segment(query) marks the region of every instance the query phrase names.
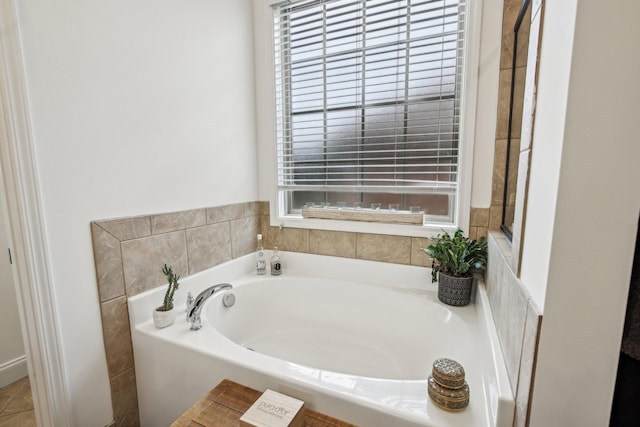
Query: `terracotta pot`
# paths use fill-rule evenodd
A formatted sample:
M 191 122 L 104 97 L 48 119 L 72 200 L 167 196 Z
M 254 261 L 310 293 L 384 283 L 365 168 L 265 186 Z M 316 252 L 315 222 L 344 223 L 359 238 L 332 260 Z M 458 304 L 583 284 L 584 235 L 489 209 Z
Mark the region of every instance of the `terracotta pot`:
M 164 328 L 169 326 L 173 324 L 176 317 L 176 313 L 175 308 L 167 311 L 161 311 L 159 306 L 153 311 L 153 319 L 154 323 L 157 328 Z
M 456 277 L 445 274 L 441 272 L 438 272 L 438 296 L 439 300 L 448 305 L 457 306 L 464 306 L 470 304 L 473 281 L 473 277 Z

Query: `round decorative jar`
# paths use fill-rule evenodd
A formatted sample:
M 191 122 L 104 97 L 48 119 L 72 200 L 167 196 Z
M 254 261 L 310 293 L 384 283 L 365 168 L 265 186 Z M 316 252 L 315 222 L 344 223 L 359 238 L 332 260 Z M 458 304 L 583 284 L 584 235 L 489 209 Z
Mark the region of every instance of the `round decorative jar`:
M 428 393 L 430 397 L 438 407 L 450 411 L 460 411 L 467 407 L 469 403 L 469 388 L 465 380 L 462 387 L 457 389 L 450 389 L 442 386 L 436 382 L 434 378 L 430 375 L 428 378 Z
M 452 389 L 458 389 L 463 387 L 465 382 L 465 371 L 461 364 L 454 360 L 446 358 L 439 358 L 434 361 L 432 369 L 432 376 L 439 385 Z
M 451 411 L 458 411 L 467 407 L 469 403 L 469 387 L 465 379 L 465 371 L 461 364 L 454 360 L 446 358 L 439 358 L 434 361 L 432 369 L 432 373 L 428 378 L 428 394 L 437 406 L 443 409 Z

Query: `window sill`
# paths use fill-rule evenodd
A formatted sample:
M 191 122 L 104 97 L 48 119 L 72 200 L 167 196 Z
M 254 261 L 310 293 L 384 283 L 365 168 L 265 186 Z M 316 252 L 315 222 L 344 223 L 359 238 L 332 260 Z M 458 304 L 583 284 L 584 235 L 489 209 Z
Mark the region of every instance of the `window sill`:
M 441 234 L 445 231 L 453 232 L 456 228 L 453 224 L 439 224 L 429 223 L 423 224 L 389 223 L 362 221 L 330 219 L 310 218 L 304 218 L 299 215 L 278 216 L 275 212 L 271 212 L 270 219 L 270 225 L 276 227 L 284 227 L 333 231 L 374 234 L 390 235 L 429 238 L 435 235 Z

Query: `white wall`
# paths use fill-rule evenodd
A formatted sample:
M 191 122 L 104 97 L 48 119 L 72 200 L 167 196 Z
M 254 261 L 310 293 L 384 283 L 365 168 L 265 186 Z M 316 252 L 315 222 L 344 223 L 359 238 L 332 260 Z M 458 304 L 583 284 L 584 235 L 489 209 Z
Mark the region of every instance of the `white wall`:
M 257 200 L 253 71 L 252 13 L 250 0 L 125 1 L 121 0 L 106 2 L 25 0 L 18 3 L 35 142 L 50 255 L 70 398 L 73 426 L 106 426 L 112 418 L 89 226 L 91 220 L 148 213 L 172 211 Z
M 472 185 L 471 206 L 479 208 L 489 208 L 491 203 L 497 113 L 502 33 L 502 23 L 504 0 L 483 0 L 482 17 L 482 25 L 478 77 L 478 91 L 474 148 Z
M 546 6 L 542 28 L 542 35 L 535 116 L 529 175 L 529 185 L 526 218 L 524 229 L 521 264 L 521 279 L 539 308 L 543 308 L 544 304 L 551 253 L 550 249 L 554 231 L 554 225 L 558 187 L 570 77 L 572 52 L 574 40 L 574 28 L 576 0 L 568 0 Z
M 12 270 L 7 249 L 10 247 L 9 234 L 8 213 L 6 209 L 2 171 L 0 167 L 0 343 L 0 388 L 28 375 L 23 341 Z
M 608 425 L 624 318 L 640 205 L 640 166 L 640 147 L 637 136 L 637 121 L 640 116 L 640 52 L 637 48 L 640 32 L 636 19 L 640 12 L 640 4 L 634 0 L 620 0 L 614 8 L 606 2 L 572 0 L 563 2 L 546 2 L 530 182 L 530 187 L 521 279 L 536 299 L 541 300 L 544 309 L 531 410 L 531 427 Z

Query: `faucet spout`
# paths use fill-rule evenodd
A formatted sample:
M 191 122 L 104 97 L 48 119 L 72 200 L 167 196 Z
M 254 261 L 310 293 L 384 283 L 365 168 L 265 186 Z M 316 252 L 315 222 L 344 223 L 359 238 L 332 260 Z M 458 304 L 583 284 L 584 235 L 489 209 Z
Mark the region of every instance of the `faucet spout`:
M 217 293 L 222 291 L 232 289 L 232 285 L 228 283 L 221 283 L 210 287 L 201 292 L 191 303 L 187 305 L 187 321 L 191 323 L 190 330 L 197 330 L 202 327 L 200 315 L 201 315 L 202 308 L 207 299 Z

